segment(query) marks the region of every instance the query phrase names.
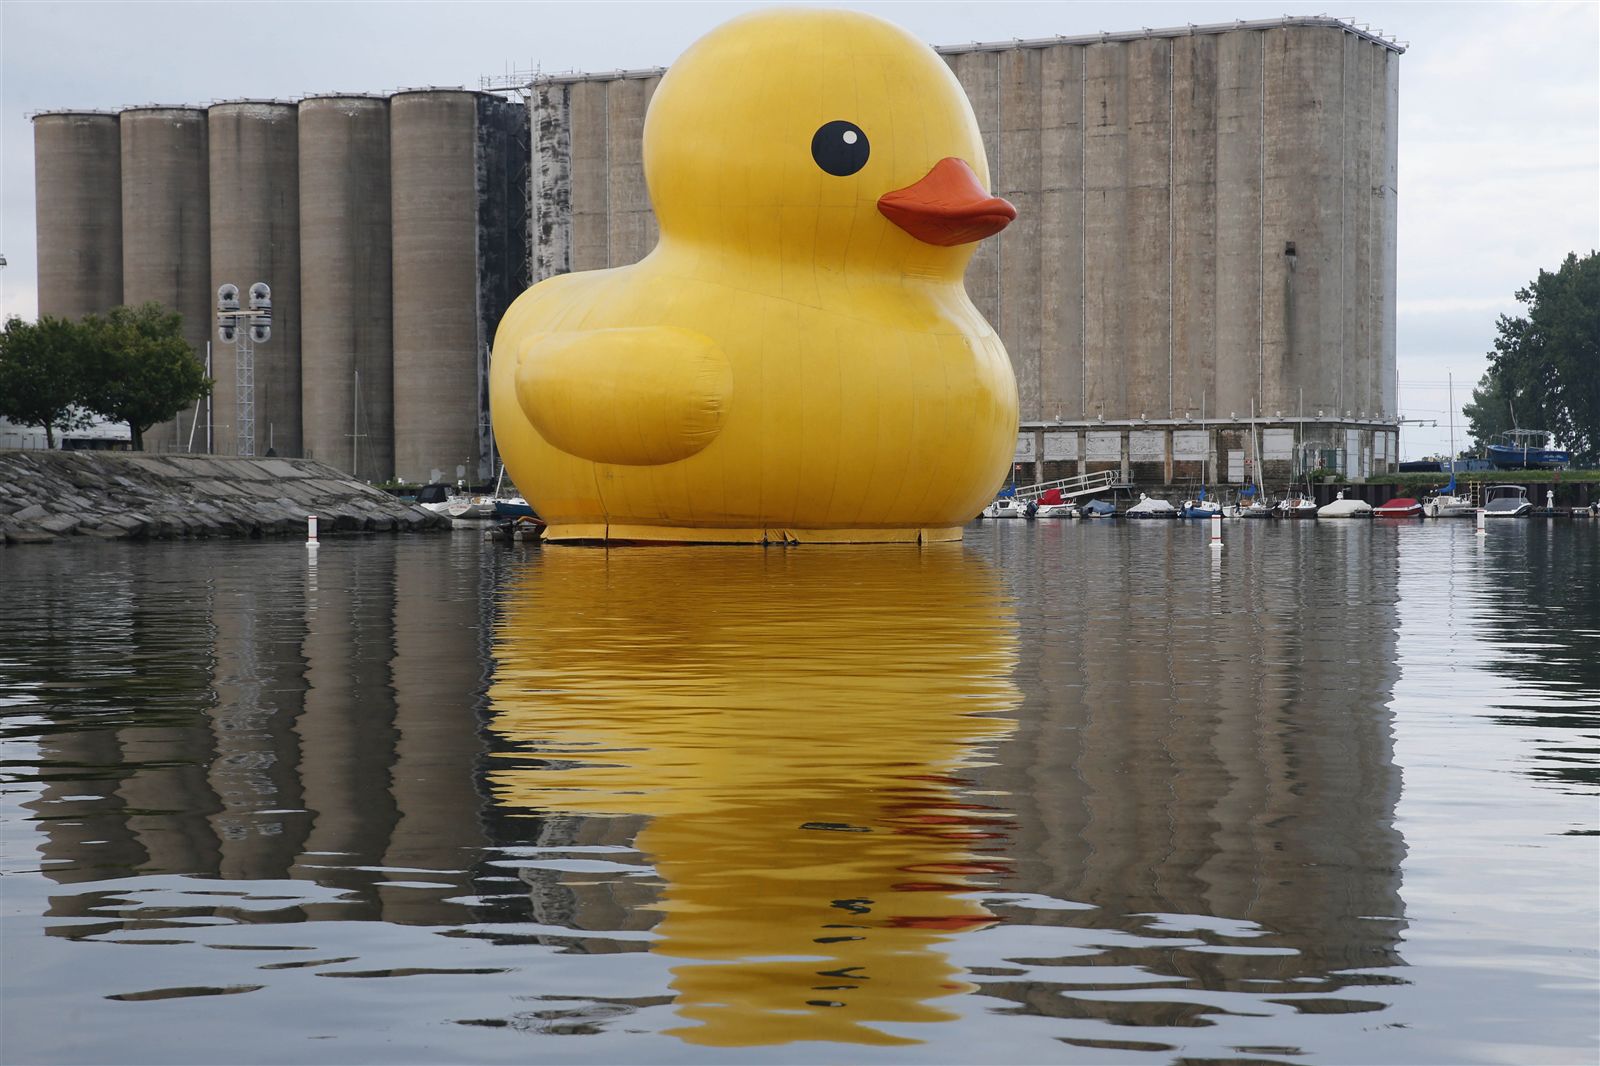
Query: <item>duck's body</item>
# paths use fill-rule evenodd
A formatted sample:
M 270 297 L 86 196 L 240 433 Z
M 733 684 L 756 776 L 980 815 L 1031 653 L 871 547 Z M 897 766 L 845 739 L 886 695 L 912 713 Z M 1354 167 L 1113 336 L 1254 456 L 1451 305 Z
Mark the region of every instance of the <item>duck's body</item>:
M 845 11 L 762 12 L 736 21 L 706 37 L 674 65 L 652 102 L 646 129 L 646 170 L 664 233 L 654 253 L 632 266 L 552 278 L 531 288 L 509 309 L 497 333 L 491 383 L 497 443 L 514 478 L 549 527 L 548 539 L 613 541 L 952 540 L 1002 481 L 1013 450 L 1017 413 L 1016 383 L 1003 345 L 967 297 L 961 279 L 972 241 L 1005 225 L 1010 207 L 980 193 L 988 174 L 969 105 L 938 56 L 886 23 Z M 762 94 L 808 68 L 806 41 L 842 63 L 820 94 L 778 98 Z M 720 77 L 752 79 L 756 107 L 739 95 L 720 110 L 701 96 Z M 858 157 L 840 163 L 825 151 L 837 130 Z

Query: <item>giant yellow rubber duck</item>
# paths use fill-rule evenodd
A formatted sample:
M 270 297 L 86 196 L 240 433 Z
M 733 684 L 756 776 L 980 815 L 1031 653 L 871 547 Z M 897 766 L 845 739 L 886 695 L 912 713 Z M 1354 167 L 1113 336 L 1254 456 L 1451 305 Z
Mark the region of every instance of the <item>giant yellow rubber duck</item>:
M 864 547 L 797 553 L 673 547 L 625 554 L 570 551 L 544 554 L 507 591 L 494 636 L 495 676 L 489 690 L 488 727 L 501 739 L 486 777 L 499 813 L 570 825 L 571 845 L 625 844 L 624 828 L 644 822 L 631 841 L 660 879 L 659 898 L 639 899 L 641 878 L 575 873 L 564 883 L 573 900 L 558 911 L 576 935 L 636 925 L 639 917 L 659 914 L 649 950 L 672 961 L 673 1011 L 686 1023 L 665 1031 L 693 1045 L 750 1046 L 812 1041 L 870 1045 L 915 1044 L 926 1027 L 960 1016 L 955 998 L 974 989 L 947 946 L 998 921 L 979 898 L 1008 876 L 1011 821 L 1005 800 L 975 795 L 965 775 L 1010 734 L 1020 695 L 1012 679 L 1018 655 L 1014 607 L 1000 574 L 957 544 L 889 555 Z
M 788 9 L 749 13 L 710 32 L 674 62 L 652 98 L 644 127 L 643 167 L 662 236 L 652 253 L 632 266 L 553 277 L 527 290 L 505 314 L 494 341 L 491 390 L 494 430 L 506 467 L 558 541 L 741 542 L 953 540 L 1002 482 L 1013 452 L 1017 422 L 1016 382 L 1002 343 L 967 297 L 962 278 L 976 243 L 1016 217 L 1010 204 L 987 193 L 988 167 L 975 117 L 959 83 L 932 49 L 882 19 L 840 10 Z

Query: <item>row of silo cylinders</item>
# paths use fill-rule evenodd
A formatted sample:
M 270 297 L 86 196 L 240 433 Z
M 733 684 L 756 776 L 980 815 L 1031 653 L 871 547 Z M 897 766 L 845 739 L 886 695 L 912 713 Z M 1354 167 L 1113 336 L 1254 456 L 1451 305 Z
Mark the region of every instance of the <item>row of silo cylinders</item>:
M 255 453 L 314 457 L 370 480 L 478 477 L 479 326 L 477 297 L 477 93 L 427 89 L 394 96 L 316 96 L 294 103 L 243 101 L 198 108 L 146 107 L 112 113 L 58 112 L 35 117 L 39 313 L 74 317 L 154 300 L 183 314 L 185 337 L 200 354 L 212 336 L 215 291 L 223 284 L 269 283 L 274 304 L 273 338 L 254 353 Z M 210 451 L 235 453 L 236 371 L 232 347 L 213 348 Z M 165 451 L 207 450 L 204 405 L 196 427 L 192 410 L 146 434 L 146 448 Z

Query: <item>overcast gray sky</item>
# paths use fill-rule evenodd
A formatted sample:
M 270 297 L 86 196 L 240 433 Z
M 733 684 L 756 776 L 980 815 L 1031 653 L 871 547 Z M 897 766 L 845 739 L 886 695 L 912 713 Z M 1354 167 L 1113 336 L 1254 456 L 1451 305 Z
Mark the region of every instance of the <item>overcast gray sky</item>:
M 934 45 L 1317 14 L 1351 18 L 1410 44 L 1400 68 L 1398 343 L 1402 414 L 1440 420 L 1437 430 L 1405 427 L 1401 451 L 1408 457 L 1446 449 L 1448 440 L 1445 376 L 1454 373 L 1458 409 L 1485 366 L 1497 314 L 1517 312 L 1514 291 L 1568 254 L 1600 249 L 1600 3 L 1344 3 L 1326 10 L 1273 3 L 1031 3 L 917 2 L 839 4 L 889 17 Z M 31 318 L 37 313 L 31 111 L 67 108 L 113 109 L 141 103 L 196 104 L 237 97 L 287 98 L 332 91 L 378 91 L 428 85 L 477 87 L 480 78 L 536 66 L 545 72 L 664 66 L 710 27 L 762 3 L 623 3 L 583 2 L 163 3 L 0 0 L 0 140 L 4 199 L 0 227 L 0 313 Z

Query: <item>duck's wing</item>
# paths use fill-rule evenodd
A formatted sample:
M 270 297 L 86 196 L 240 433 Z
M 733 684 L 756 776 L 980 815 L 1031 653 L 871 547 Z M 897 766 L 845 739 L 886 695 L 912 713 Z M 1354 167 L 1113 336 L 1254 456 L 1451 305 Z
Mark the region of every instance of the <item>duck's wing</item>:
M 732 373 L 721 347 L 702 333 L 677 327 L 658 326 L 543 333 L 531 336 L 518 348 L 515 390 L 520 407 L 545 441 L 566 452 L 596 462 L 656 466 L 690 457 L 705 448 L 720 433 L 732 393 Z

